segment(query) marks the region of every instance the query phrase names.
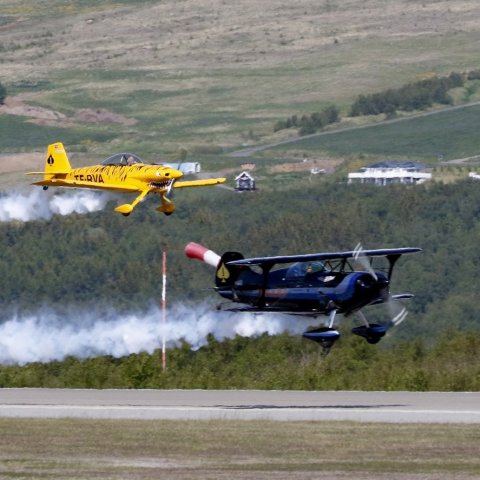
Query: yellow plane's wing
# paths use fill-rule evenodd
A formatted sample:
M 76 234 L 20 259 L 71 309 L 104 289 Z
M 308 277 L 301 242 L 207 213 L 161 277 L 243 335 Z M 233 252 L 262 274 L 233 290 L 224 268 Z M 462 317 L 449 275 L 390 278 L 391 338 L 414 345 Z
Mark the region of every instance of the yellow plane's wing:
M 185 181 L 176 181 L 173 186 L 175 187 L 173 188 L 195 187 L 200 186 L 207 186 L 220 184 L 225 182 L 227 178 L 216 178 L 212 179 L 197 180 Z
M 94 189 L 98 189 L 115 191 L 122 192 L 139 191 L 139 188 L 134 186 L 122 184 L 123 185 L 114 184 L 91 182 L 87 182 L 83 181 L 62 179 L 55 178 L 53 179 L 42 180 L 32 183 L 32 185 L 46 186 L 67 187 L 87 188 Z

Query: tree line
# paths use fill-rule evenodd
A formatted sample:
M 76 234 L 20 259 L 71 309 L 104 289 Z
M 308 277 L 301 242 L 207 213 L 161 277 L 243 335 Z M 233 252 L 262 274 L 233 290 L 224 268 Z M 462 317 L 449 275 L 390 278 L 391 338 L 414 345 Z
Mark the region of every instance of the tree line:
M 452 104 L 454 99 L 447 93 L 450 89 L 463 86 L 466 78 L 463 74 L 452 72 L 448 77 L 434 77 L 407 84 L 397 89 L 390 89 L 377 93 L 369 95 L 360 95 L 350 108 L 349 116 L 353 116 L 387 114 L 387 116 L 393 116 L 397 110 L 407 111 L 422 110 L 431 107 L 434 103 L 443 104 Z
M 194 351 L 185 343 L 167 351 L 167 369 L 162 371 L 160 352 L 132 354 L 121 358 L 106 356 L 86 359 L 68 358 L 64 362 L 32 363 L 25 366 L 0 366 L 0 387 L 101 388 L 224 389 L 326 390 L 419 391 L 478 391 L 480 387 L 480 362 L 478 358 L 480 339 L 477 333 L 462 333 L 451 331 L 442 335 L 434 345 L 428 345 L 422 338 L 400 343 L 388 349 L 368 344 L 357 338 L 347 337 L 341 339 L 326 357 L 313 342 L 286 334 L 271 336 L 265 334 L 255 338 L 237 337 L 220 342 L 210 335 L 206 346 Z
M 314 133 L 318 130 L 321 129 L 330 124 L 335 123 L 340 121 L 340 112 L 336 106 L 328 106 L 320 112 L 316 112 L 309 115 L 303 115 L 300 117 L 297 115 L 293 115 L 285 120 L 280 120 L 275 123 L 274 128 L 274 132 L 284 129 L 294 128 L 298 128 L 298 133 L 301 135 L 306 135 Z

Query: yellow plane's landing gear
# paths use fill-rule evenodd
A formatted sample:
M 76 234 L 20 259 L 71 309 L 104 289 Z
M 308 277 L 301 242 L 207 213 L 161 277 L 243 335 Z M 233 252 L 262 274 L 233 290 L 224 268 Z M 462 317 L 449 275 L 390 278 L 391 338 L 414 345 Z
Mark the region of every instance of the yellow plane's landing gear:
M 175 205 L 170 203 L 171 204 L 165 204 L 161 206 L 156 209 L 157 211 L 162 212 L 166 215 L 169 216 L 175 211 Z
M 160 197 L 162 204 L 161 206 L 156 209 L 157 211 L 162 212 L 166 215 L 168 216 L 172 214 L 175 210 L 176 207 L 174 203 L 168 198 L 163 194 L 161 194 Z
M 133 206 L 130 204 L 124 204 L 115 208 L 115 211 L 121 213 L 125 216 L 129 216 L 130 214 L 133 210 Z
M 119 206 L 115 208 L 115 211 L 121 213 L 125 216 L 128 216 L 133 210 L 137 204 L 143 200 L 145 196 L 149 193 L 148 189 L 142 191 L 138 197 L 131 203 L 133 204 L 124 204 Z

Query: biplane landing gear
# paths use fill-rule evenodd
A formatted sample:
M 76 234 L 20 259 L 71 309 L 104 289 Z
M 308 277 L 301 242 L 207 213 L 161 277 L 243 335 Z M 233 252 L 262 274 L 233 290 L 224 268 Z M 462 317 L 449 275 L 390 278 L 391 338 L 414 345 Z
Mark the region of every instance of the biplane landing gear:
M 369 344 L 375 344 L 379 342 L 381 338 L 385 336 L 387 330 L 385 326 L 380 324 L 374 323 L 369 323 L 361 311 L 358 311 L 359 316 L 363 319 L 364 325 L 352 328 L 352 333 L 356 335 L 360 336 L 366 339 Z
M 386 332 L 386 327 L 380 324 L 370 323 L 368 327 L 363 325 L 363 326 L 356 327 L 352 329 L 352 333 L 360 336 L 366 339 L 369 344 L 375 344 L 379 342 L 381 338 L 385 336 Z
M 336 314 L 336 310 L 331 310 L 329 317 L 328 326 L 320 327 L 319 328 L 304 332 L 302 335 L 303 337 L 319 343 L 323 349 L 323 353 L 326 355 L 335 342 L 340 338 L 340 333 L 333 327 Z
M 304 332 L 302 335 L 303 337 L 316 342 L 324 349 L 324 353 L 329 353 L 328 352 L 333 345 L 340 337 L 340 333 L 335 329 L 327 327 L 322 327 Z
M 45 191 L 48 190 L 49 187 L 48 186 L 44 186 L 41 188 Z

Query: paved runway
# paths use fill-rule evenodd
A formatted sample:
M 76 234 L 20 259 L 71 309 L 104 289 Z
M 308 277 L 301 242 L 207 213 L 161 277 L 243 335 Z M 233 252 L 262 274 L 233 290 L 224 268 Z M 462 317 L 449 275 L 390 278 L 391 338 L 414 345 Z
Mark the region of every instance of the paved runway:
M 86 390 L 64 389 L 0 389 L 0 417 L 131 419 L 205 420 L 209 419 L 238 420 L 315 421 L 349 420 L 362 422 L 435 423 L 480 423 L 480 393 L 408 392 L 305 391 L 205 390 Z

